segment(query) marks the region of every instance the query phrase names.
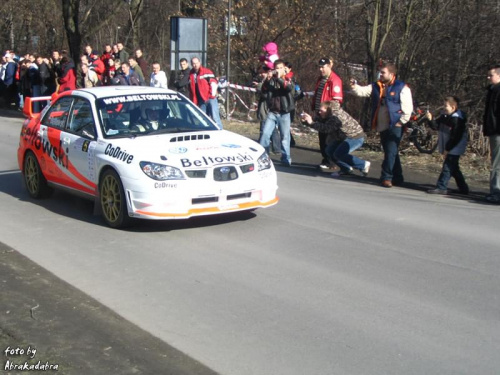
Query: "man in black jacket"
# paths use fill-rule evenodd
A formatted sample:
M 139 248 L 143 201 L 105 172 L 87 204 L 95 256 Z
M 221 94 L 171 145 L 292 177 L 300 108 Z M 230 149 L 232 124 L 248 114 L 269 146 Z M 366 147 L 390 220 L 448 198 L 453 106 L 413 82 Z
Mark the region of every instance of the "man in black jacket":
M 180 70 L 176 74 L 174 85 L 175 89 L 179 92 L 188 97 L 189 97 L 189 83 L 190 85 L 189 76 L 190 70 L 188 60 L 182 57 L 179 62 L 180 64 Z
M 16 73 L 17 69 L 17 65 L 13 58 L 13 53 L 7 52 L 4 57 L 6 62 L 4 77 L 3 81 L 4 85 L 4 105 L 8 108 L 10 108 L 13 103 L 17 109 L 19 106 L 19 98 L 17 92 Z
M 500 64 L 489 67 L 488 78 L 491 84 L 488 88 L 484 116 L 483 132 L 485 136 L 489 137 L 491 153 L 490 189 L 490 193 L 486 198 L 486 200 L 492 203 L 500 204 Z
M 270 139 L 276 126 L 279 126 L 281 141 L 281 163 L 286 166 L 291 166 L 290 143 L 290 113 L 295 107 L 293 96 L 293 85 L 291 81 L 286 79 L 285 66 L 283 60 L 275 60 L 274 65 L 275 69 L 271 77 L 267 77 L 262 86 L 262 93 L 266 95 L 269 111 L 263 127 L 262 134 L 260 140 L 260 144 L 269 152 Z

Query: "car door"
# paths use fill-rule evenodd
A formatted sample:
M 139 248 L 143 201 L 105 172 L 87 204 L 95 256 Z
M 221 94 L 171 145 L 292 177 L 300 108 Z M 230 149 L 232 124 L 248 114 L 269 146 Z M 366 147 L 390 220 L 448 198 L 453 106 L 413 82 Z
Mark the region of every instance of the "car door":
M 70 97 L 63 97 L 56 101 L 47 112 L 41 122 L 39 132 L 41 140 L 41 146 L 37 151 L 37 155 L 42 169 L 47 180 L 59 184 L 66 185 L 68 181 L 66 176 L 67 162 L 67 155 L 62 145 L 61 136 L 66 125 L 73 99 Z
M 92 110 L 91 104 L 87 99 L 75 97 L 66 123 L 62 137 L 62 144 L 67 155 L 68 162 L 67 167 L 74 188 L 82 192 L 94 195 L 96 191 L 95 161 L 96 135 L 96 125 Z

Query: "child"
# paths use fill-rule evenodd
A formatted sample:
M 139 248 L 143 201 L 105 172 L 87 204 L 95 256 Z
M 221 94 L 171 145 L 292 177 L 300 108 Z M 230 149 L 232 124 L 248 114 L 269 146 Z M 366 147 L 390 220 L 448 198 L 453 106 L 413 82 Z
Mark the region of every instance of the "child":
M 272 42 L 270 42 L 265 44 L 262 48 L 264 55 L 259 56 L 259 60 L 262 62 L 271 69 L 274 69 L 274 62 L 279 59 L 278 47 L 276 43 Z
M 443 114 L 433 121 L 430 112 L 426 115 L 431 122 L 431 127 L 436 130 L 439 126 L 439 136 L 438 141 L 439 151 L 445 158 L 442 169 L 435 188 L 427 191 L 427 193 L 434 194 L 441 194 L 445 195 L 448 193 L 447 186 L 451 177 L 454 177 L 460 193 L 466 195 L 470 192 L 459 166 L 459 158 L 465 152 L 467 144 L 466 117 L 465 113 L 458 109 L 459 105 L 459 98 L 452 96 L 445 98 Z

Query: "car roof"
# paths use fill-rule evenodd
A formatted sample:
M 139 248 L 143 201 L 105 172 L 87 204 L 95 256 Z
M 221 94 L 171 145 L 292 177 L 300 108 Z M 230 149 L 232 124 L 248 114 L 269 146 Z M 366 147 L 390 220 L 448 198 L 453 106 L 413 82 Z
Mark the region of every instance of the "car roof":
M 100 86 L 102 87 L 85 88 L 74 90 L 71 94 L 79 93 L 83 94 L 86 93 L 91 95 L 95 97 L 96 99 L 114 96 L 125 95 L 144 94 L 148 93 L 153 94 L 177 94 L 177 92 L 169 89 L 159 88 L 144 86 Z

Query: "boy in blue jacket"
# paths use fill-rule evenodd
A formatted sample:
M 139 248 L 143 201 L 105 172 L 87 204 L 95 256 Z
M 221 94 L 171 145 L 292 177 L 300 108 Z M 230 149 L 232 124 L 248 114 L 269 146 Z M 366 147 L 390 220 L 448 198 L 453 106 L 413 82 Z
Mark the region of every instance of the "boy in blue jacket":
M 453 96 L 445 97 L 443 114 L 439 116 L 436 120 L 432 120 L 432 116 L 429 112 L 427 116 L 431 123 L 432 129 L 439 129 L 439 134 L 438 143 L 439 151 L 444 157 L 443 167 L 435 188 L 427 191 L 427 193 L 434 194 L 441 194 L 446 195 L 448 192 L 447 186 L 450 179 L 454 177 L 460 193 L 466 195 L 469 193 L 469 188 L 461 171 L 459 165 L 459 159 L 461 155 L 465 153 L 467 144 L 466 117 L 465 113 L 459 109 L 459 99 Z

